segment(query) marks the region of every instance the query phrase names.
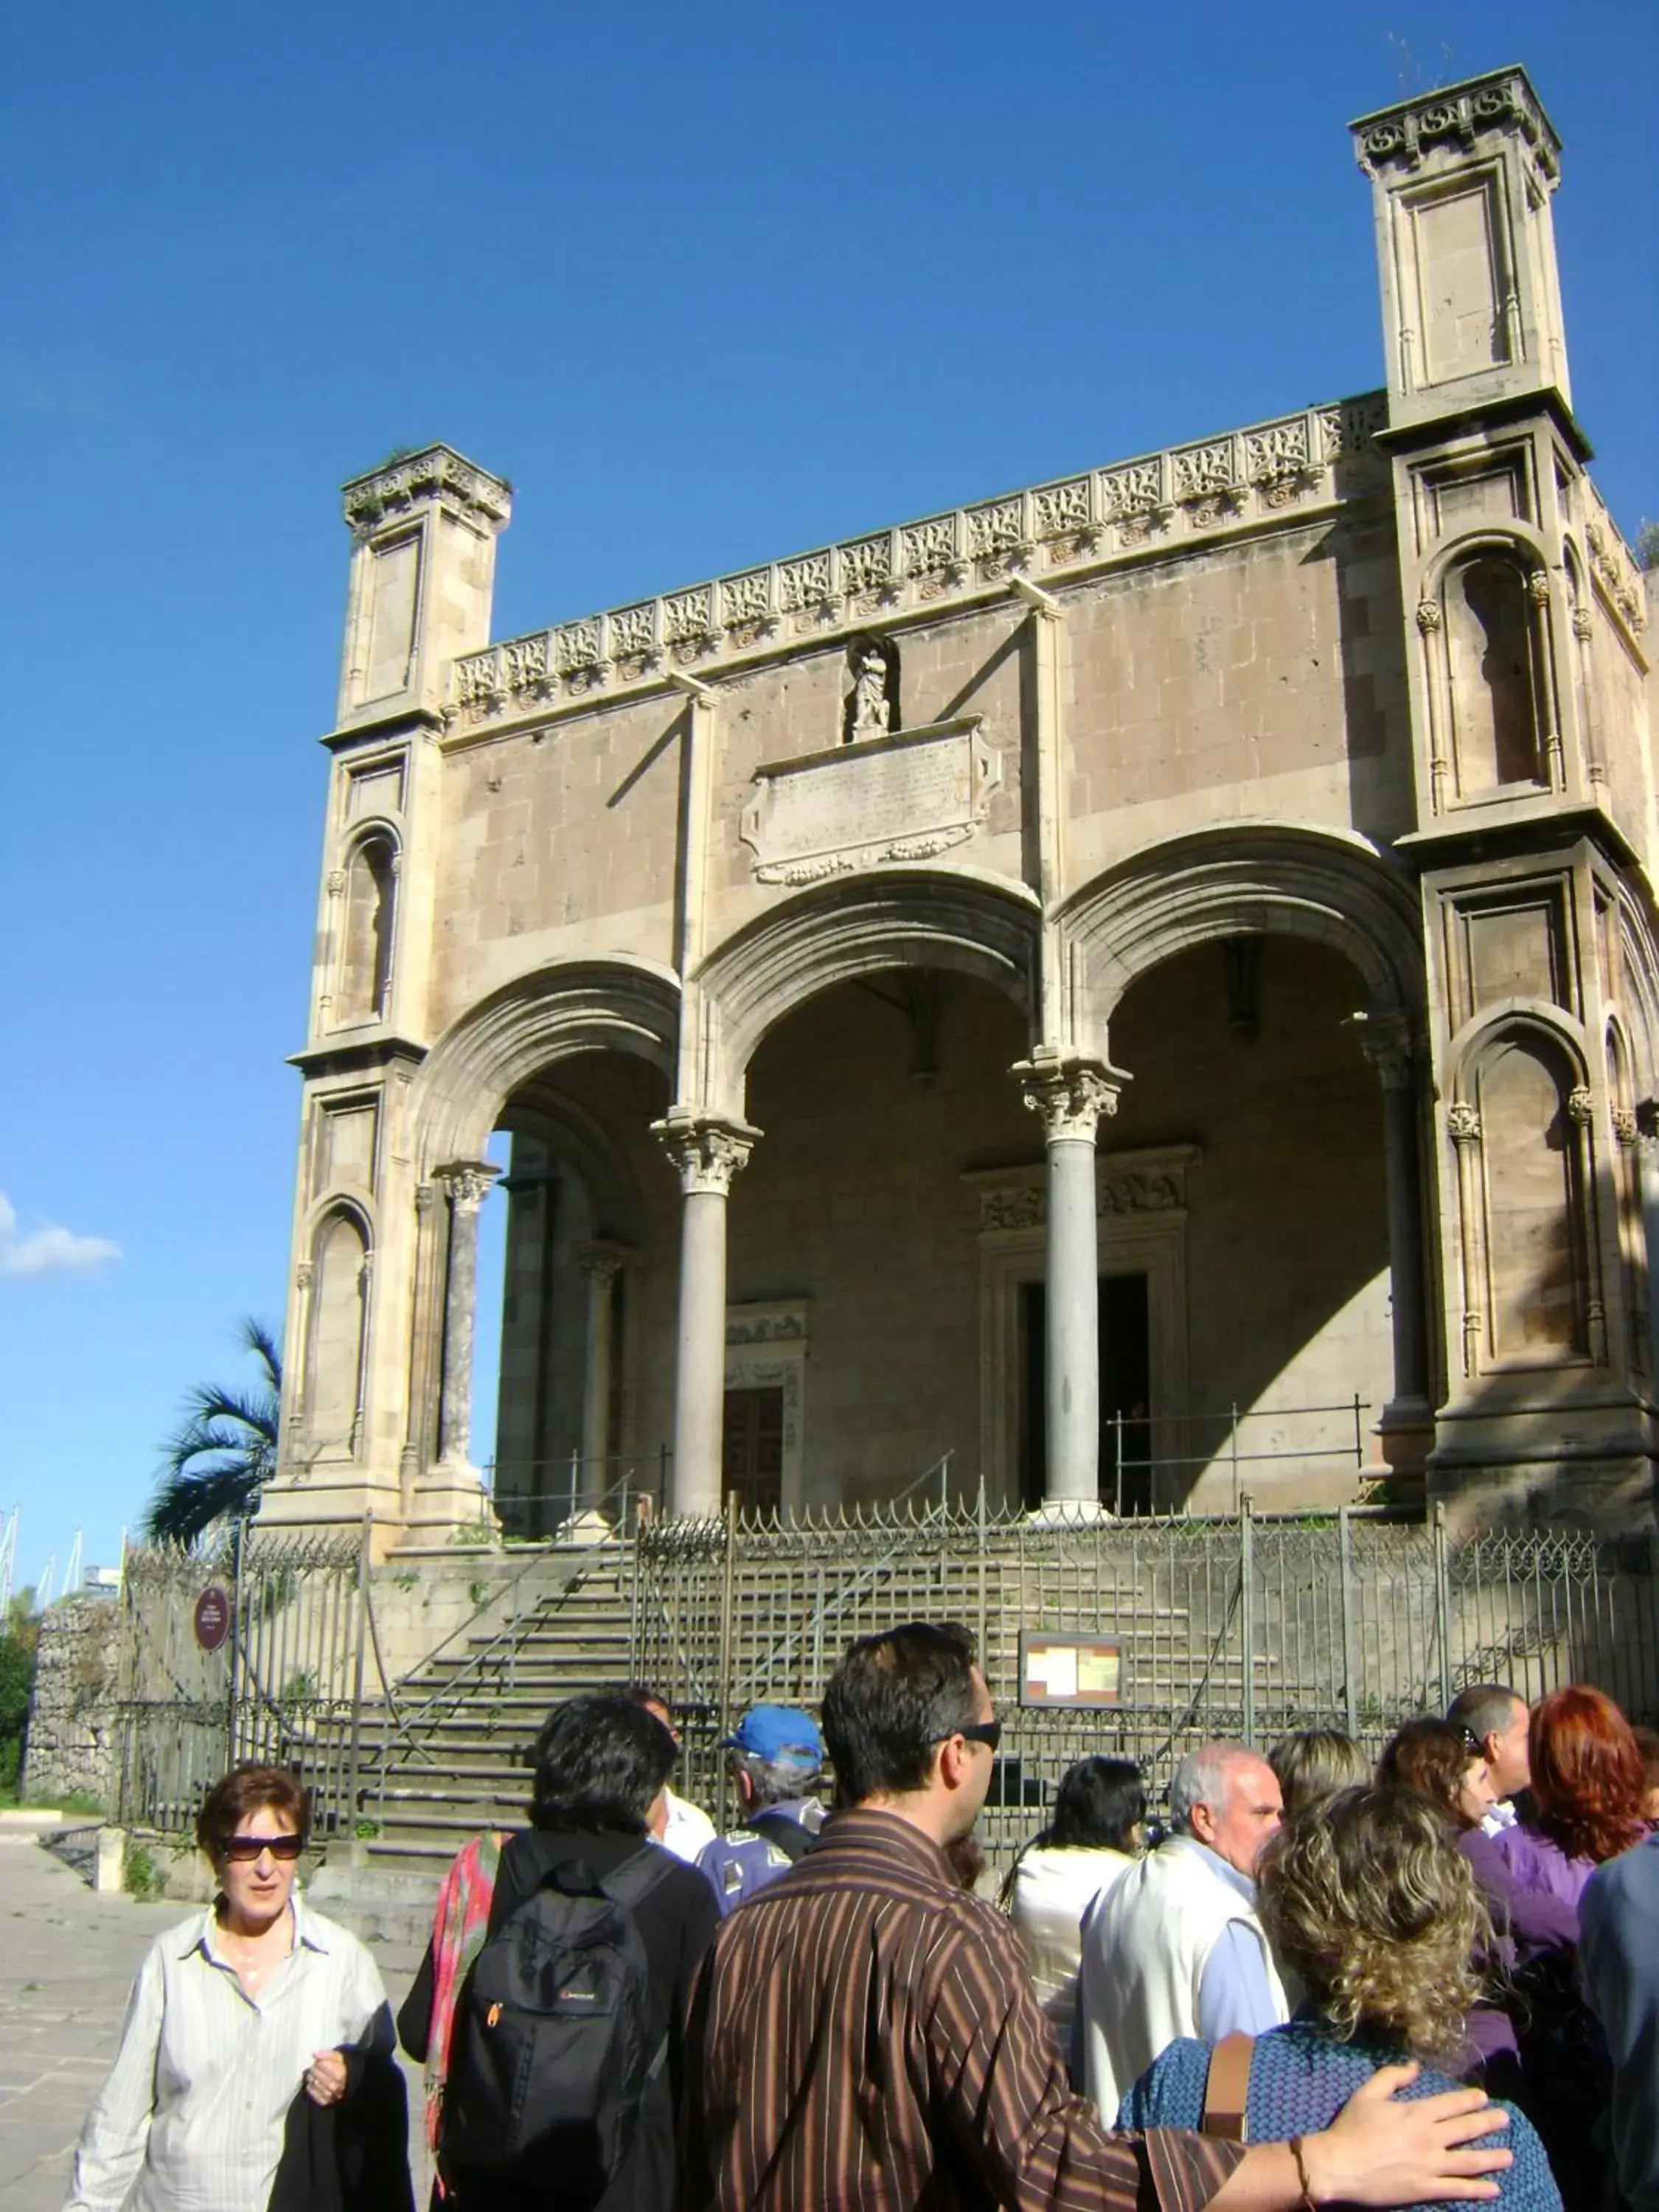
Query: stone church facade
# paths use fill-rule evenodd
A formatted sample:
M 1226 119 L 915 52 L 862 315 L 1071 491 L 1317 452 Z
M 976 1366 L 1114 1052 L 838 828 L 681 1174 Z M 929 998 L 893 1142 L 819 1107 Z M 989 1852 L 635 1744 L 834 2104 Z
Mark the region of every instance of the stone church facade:
M 444 446 L 397 460 L 345 487 L 352 567 L 304 1074 L 281 1470 L 263 1518 L 440 1537 L 484 1509 L 471 1449 L 479 1219 L 507 1212 L 494 1493 L 507 1528 L 543 1532 L 630 1482 L 676 1513 L 811 1509 L 947 1492 L 1064 1512 L 1328 1505 L 1381 1474 L 1469 1518 L 1650 1519 L 1659 1334 L 1647 1255 L 1659 1228 L 1659 955 L 1649 592 L 1593 485 L 1571 398 L 1551 220 L 1559 144 L 1525 74 L 1514 69 L 1409 100 L 1352 126 L 1376 207 L 1387 387 L 975 504 L 492 644 L 491 580 L 510 488 Z

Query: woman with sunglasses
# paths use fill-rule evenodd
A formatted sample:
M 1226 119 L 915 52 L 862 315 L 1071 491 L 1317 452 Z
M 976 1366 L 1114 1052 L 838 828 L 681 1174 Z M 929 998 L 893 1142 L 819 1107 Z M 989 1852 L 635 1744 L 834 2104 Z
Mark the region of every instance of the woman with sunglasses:
M 389 2052 L 392 2036 L 385 1993 L 374 1961 L 355 1936 L 305 1906 L 295 1887 L 297 1863 L 309 1834 L 309 1798 L 292 1773 L 252 1765 L 234 1770 L 210 1790 L 198 1815 L 197 1841 L 211 1863 L 220 1888 L 213 1904 L 156 1939 L 133 1985 L 117 2059 L 82 2131 L 67 2212 L 267 2212 L 277 2186 L 290 2111 L 302 2094 L 313 2108 L 332 2108 L 361 2087 L 369 2031 Z M 410 2202 L 405 2167 L 401 2199 Z

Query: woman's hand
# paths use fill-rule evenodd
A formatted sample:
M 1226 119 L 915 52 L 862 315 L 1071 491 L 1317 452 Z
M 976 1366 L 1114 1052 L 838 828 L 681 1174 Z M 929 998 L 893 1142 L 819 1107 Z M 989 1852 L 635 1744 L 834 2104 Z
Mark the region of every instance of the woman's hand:
M 305 2076 L 304 2087 L 312 2101 L 320 2107 L 326 2107 L 339 2102 L 344 2095 L 348 2076 L 347 2063 L 342 2051 L 333 2049 L 316 2052 Z

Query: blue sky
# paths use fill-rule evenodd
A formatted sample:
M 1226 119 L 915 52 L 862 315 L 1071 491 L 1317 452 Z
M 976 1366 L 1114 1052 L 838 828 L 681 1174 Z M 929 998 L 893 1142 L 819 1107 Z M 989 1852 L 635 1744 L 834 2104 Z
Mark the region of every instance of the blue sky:
M 5 678 L 0 984 L 0 1507 L 21 1501 L 26 1577 L 82 1528 L 95 1560 L 138 1518 L 179 1392 L 197 1376 L 236 1374 L 236 1317 L 282 1314 L 308 954 L 347 556 L 336 487 L 394 447 L 443 437 L 519 486 L 495 599 L 500 635 L 942 506 L 1377 385 L 1382 371 L 1368 191 L 1349 154 L 1346 121 L 1425 84 L 1523 60 L 1566 142 L 1557 216 L 1577 410 L 1599 451 L 1596 476 L 1626 532 L 1659 509 L 1659 11 L 1648 5 L 1301 4 L 841 4 L 400 5 L 16 4 L 2 31 L 0 422 L 10 524 L 0 537 Z

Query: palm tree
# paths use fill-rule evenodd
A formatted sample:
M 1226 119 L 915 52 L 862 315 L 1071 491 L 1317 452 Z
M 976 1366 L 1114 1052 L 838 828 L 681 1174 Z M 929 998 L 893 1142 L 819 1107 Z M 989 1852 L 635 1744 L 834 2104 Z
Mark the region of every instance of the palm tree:
M 217 1522 L 249 1513 L 257 1506 L 263 1485 L 275 1470 L 282 1382 L 282 1357 L 270 1329 L 250 1317 L 240 1328 L 242 1345 L 260 1364 L 258 1387 L 244 1391 L 200 1383 L 187 1392 L 182 1422 L 162 1445 L 163 1465 L 143 1527 L 151 1541 L 192 1544 Z

